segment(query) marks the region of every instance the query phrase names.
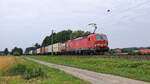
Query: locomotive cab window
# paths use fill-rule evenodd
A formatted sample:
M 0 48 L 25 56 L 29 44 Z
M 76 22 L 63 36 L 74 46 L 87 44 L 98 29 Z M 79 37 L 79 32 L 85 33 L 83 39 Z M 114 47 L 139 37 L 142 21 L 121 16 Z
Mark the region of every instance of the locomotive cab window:
M 107 39 L 106 35 L 96 35 L 96 40 L 107 40 Z

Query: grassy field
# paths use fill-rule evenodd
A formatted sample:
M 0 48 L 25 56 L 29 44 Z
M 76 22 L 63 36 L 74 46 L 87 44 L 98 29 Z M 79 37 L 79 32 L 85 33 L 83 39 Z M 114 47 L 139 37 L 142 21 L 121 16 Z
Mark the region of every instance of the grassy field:
M 81 80 L 65 73 L 62 71 L 55 69 L 49 68 L 45 66 L 38 64 L 34 62 L 29 61 L 25 59 L 18 57 L 0 57 L 0 60 L 4 60 L 5 58 L 5 61 L 0 61 L 0 67 L 4 67 L 6 68 L 1 68 L 0 71 L 0 84 L 88 84 L 90 83 Z M 9 63 L 12 62 L 14 63 Z M 3 65 L 4 64 L 6 65 Z
M 144 81 L 150 82 L 150 61 L 140 60 L 133 60 L 117 58 L 108 58 L 96 57 L 76 56 L 72 57 L 74 56 L 53 56 L 55 57 L 49 56 L 33 56 L 35 57 L 31 57 L 33 58 L 49 62 L 59 64 L 75 67 L 89 70 L 97 72 L 105 73 L 110 74 L 117 75 L 130 78 Z

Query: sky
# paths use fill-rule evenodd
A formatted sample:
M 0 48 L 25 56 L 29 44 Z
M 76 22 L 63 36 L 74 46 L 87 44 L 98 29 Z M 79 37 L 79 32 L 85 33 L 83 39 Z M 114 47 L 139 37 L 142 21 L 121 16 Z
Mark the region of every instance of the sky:
M 94 29 L 88 26 L 89 23 L 96 23 L 98 27 L 97 31 L 95 32 L 99 33 L 103 33 L 107 34 L 109 40 L 109 44 L 110 48 L 136 47 L 146 46 L 150 46 L 150 1 L 148 0 L 0 0 L 0 50 L 4 50 L 4 48 L 8 48 L 11 49 L 16 46 L 24 49 L 27 47 L 33 46 L 36 42 L 41 44 L 44 37 L 51 34 L 52 29 L 56 32 L 66 29 L 78 30 L 91 31 L 91 33 Z M 108 13 L 107 10 L 111 10 Z

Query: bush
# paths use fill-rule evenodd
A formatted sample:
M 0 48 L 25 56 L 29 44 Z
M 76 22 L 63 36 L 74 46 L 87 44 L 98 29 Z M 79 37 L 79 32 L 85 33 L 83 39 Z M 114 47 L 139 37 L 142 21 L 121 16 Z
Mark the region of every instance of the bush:
M 15 56 L 19 56 L 22 55 L 18 52 L 14 52 L 13 55 Z
M 26 65 L 20 64 L 18 64 L 14 66 L 10 69 L 9 73 L 12 75 L 19 75 L 24 74 L 24 73 L 27 69 Z
M 16 65 L 9 70 L 9 73 L 12 75 L 21 75 L 24 79 L 29 80 L 33 78 L 40 77 L 46 77 L 46 75 L 44 71 L 39 67 L 31 67 L 33 68 L 29 67 L 31 68 L 27 67 L 27 65 L 19 64 Z
M 24 73 L 23 77 L 28 80 L 33 78 L 40 77 L 44 77 L 45 75 L 44 71 L 40 68 L 36 68 L 32 69 L 33 68 L 28 68 Z

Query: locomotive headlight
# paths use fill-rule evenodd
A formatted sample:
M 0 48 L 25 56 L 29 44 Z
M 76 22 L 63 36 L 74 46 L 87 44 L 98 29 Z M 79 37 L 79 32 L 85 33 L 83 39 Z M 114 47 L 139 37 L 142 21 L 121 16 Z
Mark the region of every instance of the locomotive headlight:
M 97 46 L 101 46 L 101 44 L 97 44 Z
M 99 45 L 102 47 L 105 45 L 103 44 Z
M 102 47 L 107 46 L 107 44 L 95 44 L 95 47 Z
M 97 47 L 101 45 L 102 44 L 95 44 L 95 47 Z

